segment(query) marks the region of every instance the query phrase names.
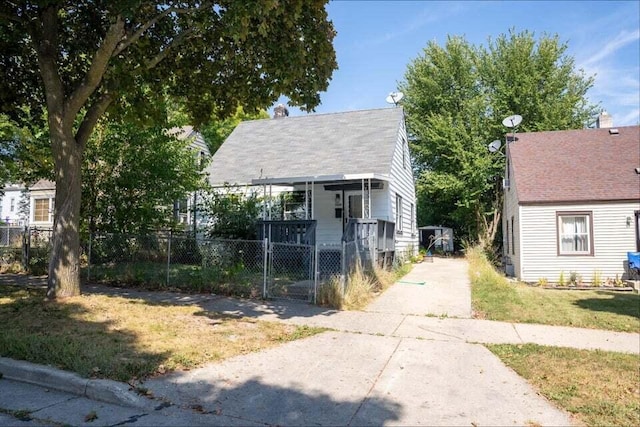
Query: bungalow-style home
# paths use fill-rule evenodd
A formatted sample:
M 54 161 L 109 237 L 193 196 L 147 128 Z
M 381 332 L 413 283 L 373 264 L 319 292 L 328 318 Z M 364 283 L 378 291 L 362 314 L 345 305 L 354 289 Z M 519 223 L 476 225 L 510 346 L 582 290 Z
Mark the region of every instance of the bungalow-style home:
M 289 203 L 275 218 L 270 211 L 271 203 L 266 203 L 262 219 L 266 221 L 271 238 L 289 242 L 338 246 L 342 242 L 373 236 L 379 251 L 395 251 L 396 255 L 418 251 L 418 237 L 416 223 L 414 182 L 402 107 L 289 117 L 283 106 L 277 106 L 275 112 L 275 118 L 241 122 L 214 155 L 207 171 L 213 187 L 232 185 L 258 192 L 268 200 L 272 200 L 274 194 L 288 194 Z
M 565 283 L 573 276 L 585 282 L 598 282 L 611 279 L 628 277 L 627 252 L 640 251 L 640 126 L 523 133 L 517 134 L 515 140 L 508 145 L 504 195 L 503 242 L 507 273 L 523 281 L 534 282 L 545 279 L 551 283 L 558 283 L 562 273 Z

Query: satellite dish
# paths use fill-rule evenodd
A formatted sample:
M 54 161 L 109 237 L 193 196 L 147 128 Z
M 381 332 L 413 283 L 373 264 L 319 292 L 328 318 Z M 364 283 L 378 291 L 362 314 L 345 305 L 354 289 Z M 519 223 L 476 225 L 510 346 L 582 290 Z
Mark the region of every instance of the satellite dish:
M 505 118 L 502 122 L 502 123 L 505 127 L 514 128 L 518 126 L 522 121 L 522 116 L 515 114 L 517 115 L 512 115 Z
M 488 149 L 491 153 L 495 153 L 496 152 L 500 149 L 501 145 L 501 141 L 499 140 L 495 140 L 488 144 Z
M 402 92 L 391 92 L 386 98 L 386 103 L 397 105 L 404 95 Z

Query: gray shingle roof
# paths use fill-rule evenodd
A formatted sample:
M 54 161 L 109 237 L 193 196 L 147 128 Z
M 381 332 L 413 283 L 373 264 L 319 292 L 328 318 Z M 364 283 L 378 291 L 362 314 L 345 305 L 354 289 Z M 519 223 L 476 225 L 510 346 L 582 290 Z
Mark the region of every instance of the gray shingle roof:
M 251 184 L 251 179 L 372 173 L 390 175 L 393 153 L 403 116 L 402 108 L 379 109 L 327 114 L 314 114 L 305 116 L 249 121 L 240 123 L 215 154 L 207 170 L 212 184 Z

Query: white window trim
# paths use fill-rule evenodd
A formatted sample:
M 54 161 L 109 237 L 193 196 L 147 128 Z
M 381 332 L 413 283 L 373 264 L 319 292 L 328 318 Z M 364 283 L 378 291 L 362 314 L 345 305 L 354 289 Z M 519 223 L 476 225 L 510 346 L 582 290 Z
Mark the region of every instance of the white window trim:
M 402 234 L 403 230 L 403 199 L 401 195 L 397 194 L 396 195 L 396 210 L 395 214 L 396 220 L 396 233 L 401 234 Z
M 53 209 L 53 198 L 49 197 L 34 197 L 33 200 L 33 210 L 32 219 L 33 223 L 51 223 L 53 214 L 52 207 Z M 36 203 L 40 200 L 47 200 L 48 204 L 47 205 L 47 220 L 44 221 L 36 219 Z

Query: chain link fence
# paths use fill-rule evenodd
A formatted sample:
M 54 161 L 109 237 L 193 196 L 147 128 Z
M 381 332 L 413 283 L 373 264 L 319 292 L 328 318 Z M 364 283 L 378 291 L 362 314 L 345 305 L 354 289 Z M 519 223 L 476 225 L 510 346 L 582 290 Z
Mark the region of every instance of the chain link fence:
M 88 282 L 142 287 L 146 289 L 177 290 L 188 292 L 207 292 L 245 297 L 282 298 L 316 302 L 319 287 L 330 282 L 339 282 L 343 293 L 348 288 L 350 275 L 358 268 L 370 272 L 375 266 L 390 267 L 389 257 L 376 251 L 374 237 L 368 237 L 338 244 L 321 244 L 311 245 L 271 242 L 267 239 L 253 240 L 205 239 L 188 234 L 167 231 L 141 235 L 111 234 L 94 234 L 81 240 L 81 265 L 83 278 Z M 0 271 L 11 271 L 10 264 L 36 275 L 46 274 L 51 250 L 52 229 L 4 227 L 0 229 Z

